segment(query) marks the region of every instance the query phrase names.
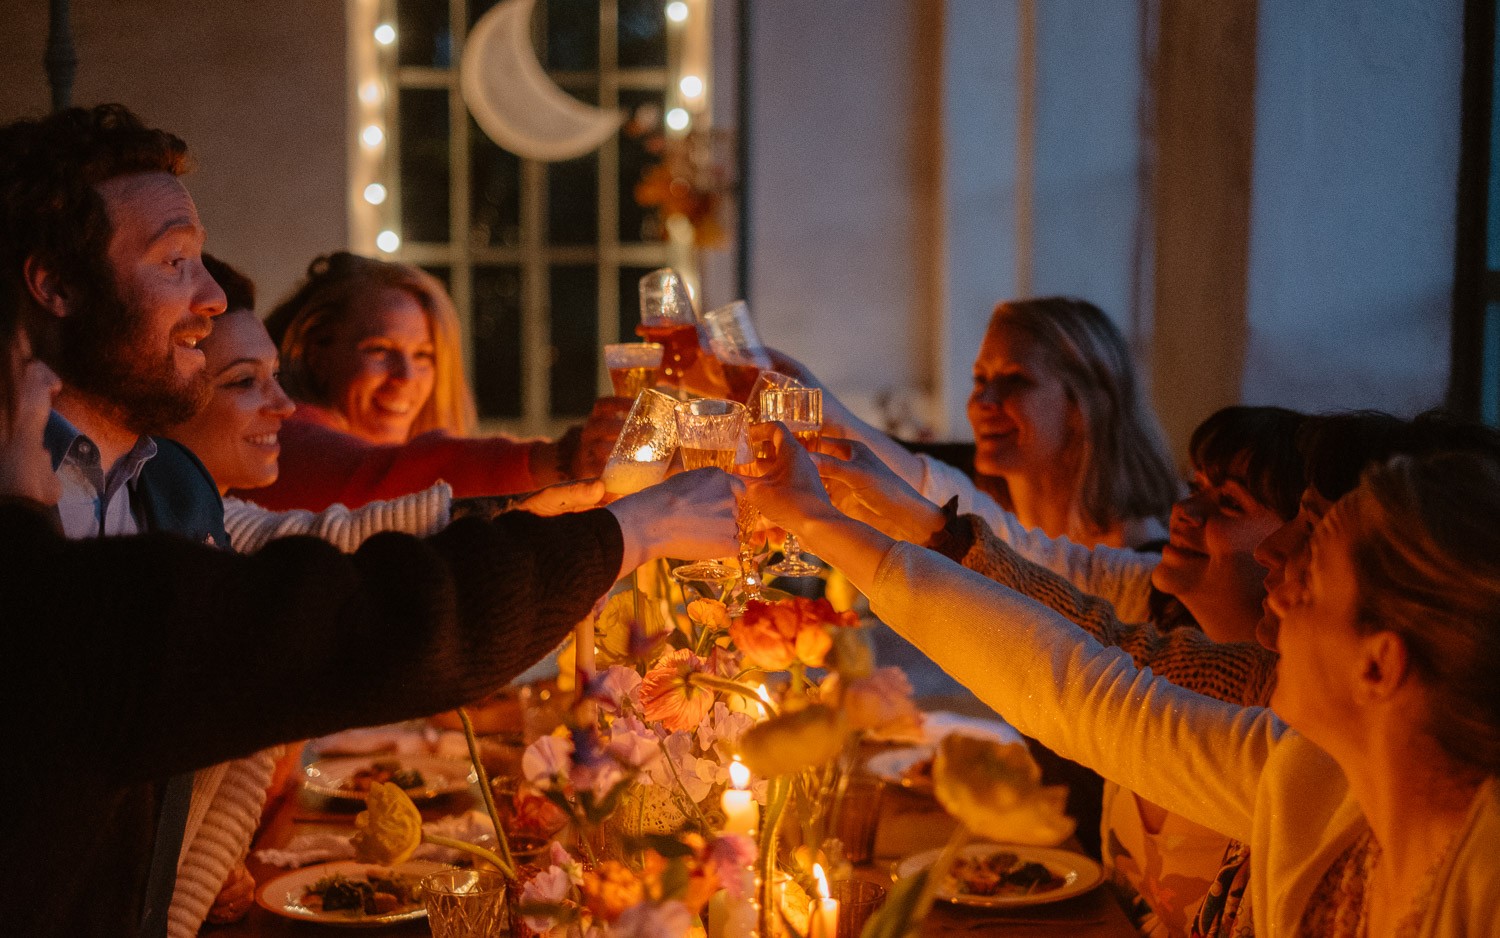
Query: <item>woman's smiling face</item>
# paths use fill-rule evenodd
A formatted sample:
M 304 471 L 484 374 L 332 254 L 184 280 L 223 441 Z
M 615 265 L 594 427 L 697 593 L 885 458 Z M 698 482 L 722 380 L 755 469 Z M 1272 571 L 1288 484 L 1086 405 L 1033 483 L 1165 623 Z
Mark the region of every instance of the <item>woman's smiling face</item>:
M 968 415 L 976 439 L 976 469 L 984 475 L 999 476 L 1065 471 L 1080 436 L 1082 416 L 1043 348 L 1028 336 L 1001 323 L 988 331 L 973 366 L 973 388 L 968 403 Z
M 408 441 L 415 420 L 432 395 L 435 384 L 435 344 L 429 316 L 411 293 L 397 288 L 381 288 L 372 294 L 366 307 L 343 318 L 333 329 L 330 337 L 314 349 L 312 369 L 321 376 L 326 392 L 326 404 L 344 416 L 349 432 L 375 444 L 399 444 Z
M 285 419 L 294 411 L 294 404 L 277 383 L 277 351 L 260 319 L 250 310 L 235 310 L 216 318 L 211 335 L 200 344 L 207 357 L 207 372 L 211 380 L 212 396 L 208 405 L 191 420 L 174 428 L 169 435 L 190 448 L 202 460 L 221 490 L 257 488 L 272 484 L 277 478 L 280 448 L 278 434 Z

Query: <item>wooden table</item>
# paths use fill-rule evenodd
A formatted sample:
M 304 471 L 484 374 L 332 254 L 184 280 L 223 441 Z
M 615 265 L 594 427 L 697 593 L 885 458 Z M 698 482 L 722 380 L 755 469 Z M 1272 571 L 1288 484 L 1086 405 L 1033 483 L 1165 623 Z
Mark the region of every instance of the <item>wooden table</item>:
M 1136 935 L 1107 886 L 1066 901 L 1006 911 L 967 908 L 938 903 L 921 930 L 924 936 L 971 936 L 985 938 L 1132 938 Z M 857 867 L 856 876 L 891 887 L 893 862 L 916 851 L 941 846 L 950 834 L 953 824 L 930 799 L 888 787 L 882 802 L 882 815 L 875 862 Z M 350 832 L 355 812 L 335 810 L 326 800 L 302 794 L 288 798 L 274 812 L 256 847 L 282 846 L 299 833 Z M 255 906 L 244 921 L 230 926 L 204 926 L 203 935 L 219 938 L 307 938 L 349 936 L 348 929 L 289 920 Z M 424 920 L 378 928 L 381 938 L 427 938 L 431 934 Z M 476 798 L 461 794 L 423 812 L 428 819 L 478 806 Z M 258 883 L 264 883 L 286 871 L 252 860 L 248 864 Z

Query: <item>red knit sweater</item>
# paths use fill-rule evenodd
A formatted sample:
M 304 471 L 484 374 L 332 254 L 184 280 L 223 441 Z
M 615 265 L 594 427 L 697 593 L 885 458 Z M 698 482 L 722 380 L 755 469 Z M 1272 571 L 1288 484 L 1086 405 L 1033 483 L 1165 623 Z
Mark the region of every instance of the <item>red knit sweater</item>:
M 277 482 L 268 487 L 232 493 L 272 510 L 304 509 L 318 512 L 337 502 L 354 509 L 374 500 L 387 499 L 422 490 L 439 481 L 447 481 L 456 497 L 510 494 L 538 489 L 530 470 L 531 443 L 501 436 L 482 438 L 453 437 L 442 431 L 430 431 L 400 445 L 376 445 L 339 430 L 339 419 L 322 407 L 302 403 L 281 428 L 280 474 Z

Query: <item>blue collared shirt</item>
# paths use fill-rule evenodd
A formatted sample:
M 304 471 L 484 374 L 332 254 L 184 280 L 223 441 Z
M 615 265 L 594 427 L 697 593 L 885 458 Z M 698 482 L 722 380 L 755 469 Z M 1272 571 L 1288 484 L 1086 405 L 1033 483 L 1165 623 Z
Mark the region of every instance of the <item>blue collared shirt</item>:
M 143 528 L 140 515 L 133 502 L 135 485 L 143 467 L 157 452 L 156 442 L 147 436 L 140 436 L 133 447 L 106 473 L 101 464 L 98 446 L 55 411 L 50 414 L 44 433 L 44 443 L 51 455 L 53 467 L 61 482 L 62 492 L 56 506 L 65 536 L 72 539 L 135 534 Z

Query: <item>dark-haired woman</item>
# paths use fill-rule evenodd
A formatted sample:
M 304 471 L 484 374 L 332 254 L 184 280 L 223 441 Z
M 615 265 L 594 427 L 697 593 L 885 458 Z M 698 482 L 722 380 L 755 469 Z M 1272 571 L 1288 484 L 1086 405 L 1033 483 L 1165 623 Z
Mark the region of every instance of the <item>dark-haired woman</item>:
M 952 559 L 1058 611 L 1102 643 L 1126 649 L 1136 663 L 1183 687 L 1237 704 L 1262 705 L 1268 698 L 1276 655 L 1254 641 L 1264 599 L 1263 570 L 1252 557 L 1257 544 L 1295 515 L 1304 477 L 1303 460 L 1294 442 L 1305 417 L 1281 408 L 1231 407 L 1215 413 L 1195 431 L 1190 447 L 1194 475 L 1191 494 L 1174 505 L 1170 538 L 1160 557 L 1105 548 L 1086 549 L 1067 541 L 1040 544 L 1041 548 L 1082 555 L 1102 567 L 1116 559 L 1118 568 L 1141 581 L 1131 590 L 1147 590 L 1153 580 L 1149 619 L 1124 622 L 1108 600 L 1086 594 L 1060 575 L 1028 561 L 973 514 L 949 517 L 909 488 L 862 448 L 854 461 L 815 456 L 827 486 L 842 510 L 873 522 L 897 538 L 930 545 Z M 1104 783 L 1100 839 L 1104 859 L 1136 925 L 1148 936 L 1187 938 L 1198 906 L 1223 868 L 1227 837 L 1165 810 L 1114 783 Z

